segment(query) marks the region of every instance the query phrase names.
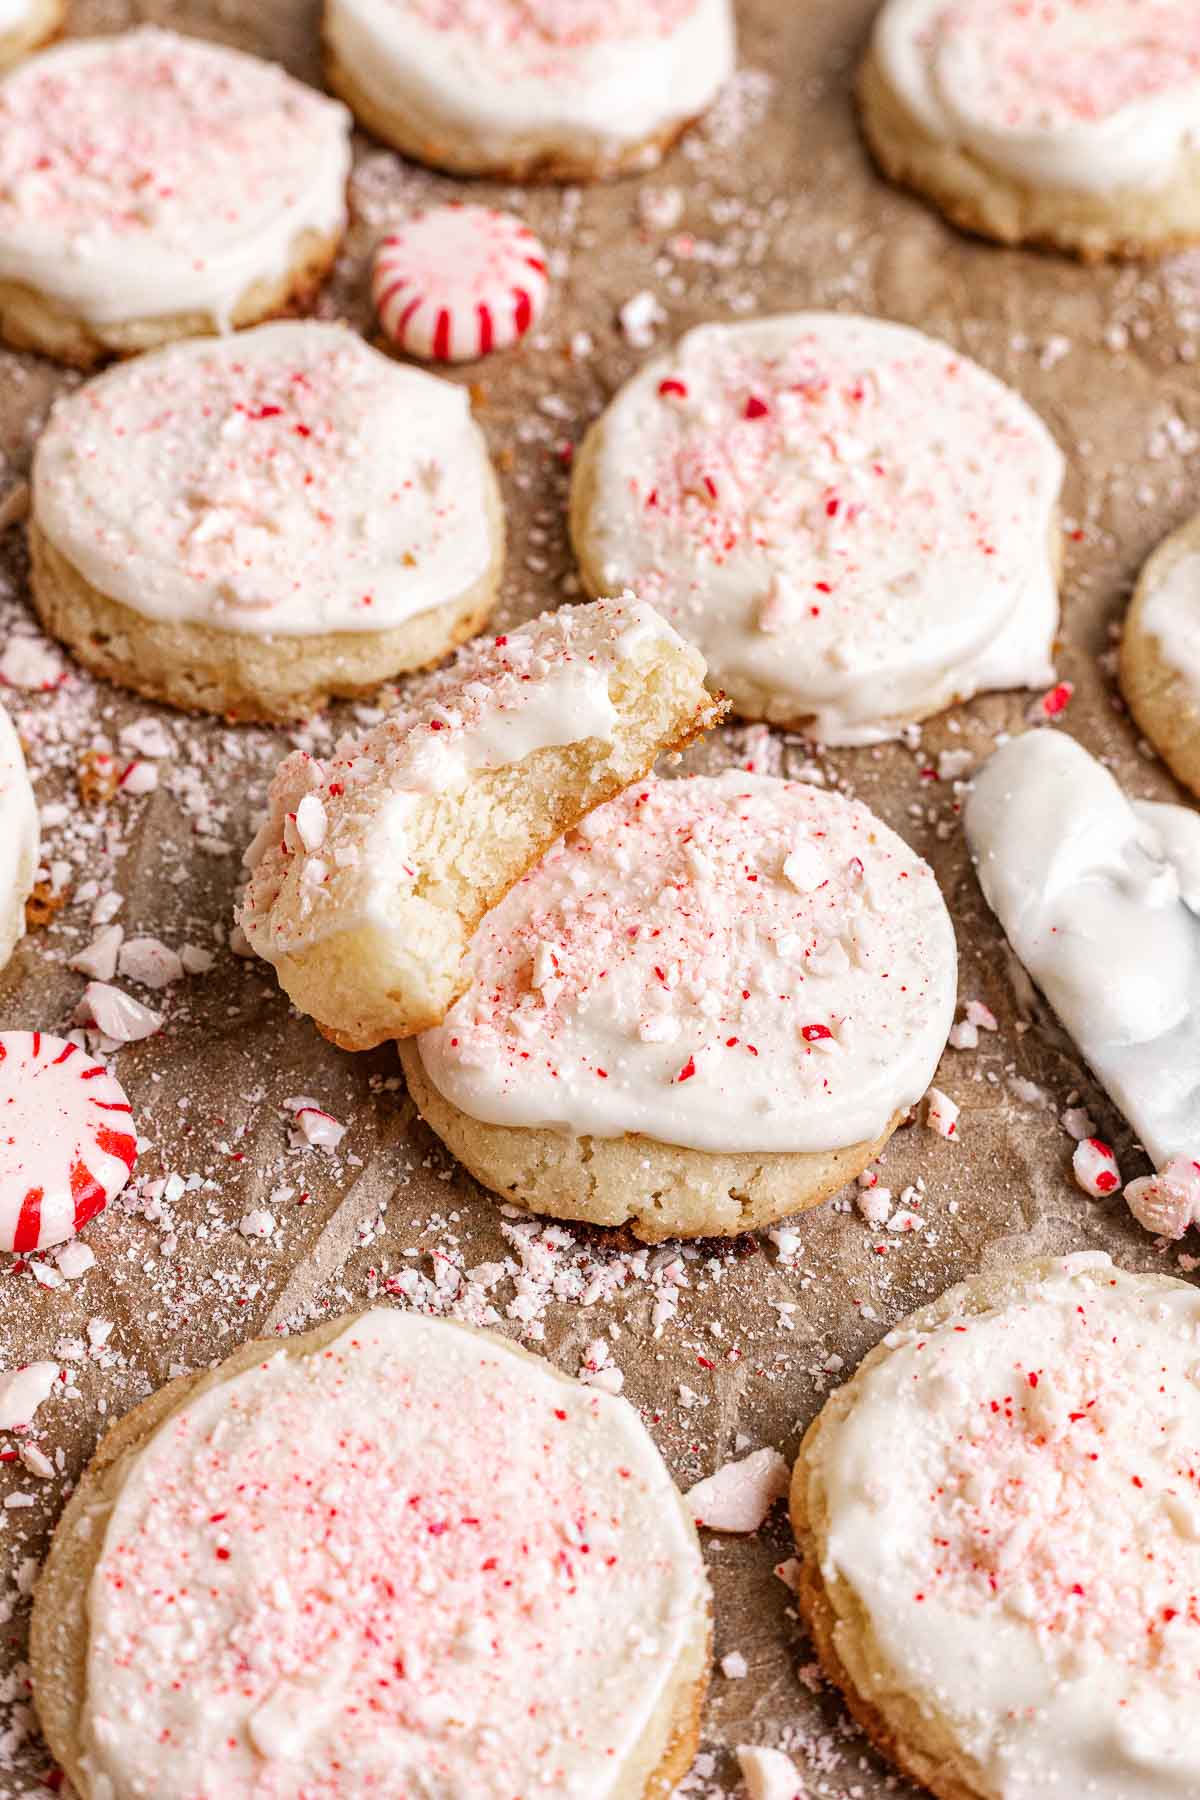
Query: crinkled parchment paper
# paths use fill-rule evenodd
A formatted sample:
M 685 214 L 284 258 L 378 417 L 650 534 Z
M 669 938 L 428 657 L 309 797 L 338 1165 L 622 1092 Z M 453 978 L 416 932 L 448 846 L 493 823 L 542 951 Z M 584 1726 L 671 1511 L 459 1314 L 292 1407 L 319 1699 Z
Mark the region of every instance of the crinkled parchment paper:
M 162 1032 L 115 1055 L 145 1141 L 137 1185 L 85 1234 L 98 1261 L 82 1278 L 62 1280 L 51 1256 L 0 1268 L 0 1367 L 57 1357 L 68 1383 L 39 1413 L 32 1440 L 58 1471 L 44 1480 L 17 1458 L 0 1465 L 0 1794 L 37 1795 L 51 1766 L 31 1718 L 24 1654 L 28 1588 L 67 1490 L 106 1424 L 173 1374 L 211 1362 L 252 1334 L 286 1331 L 375 1297 L 495 1324 L 575 1372 L 590 1361 L 615 1367 L 684 1486 L 752 1445 L 794 1446 L 828 1389 L 901 1315 L 979 1266 L 1048 1250 L 1106 1247 L 1132 1267 L 1188 1268 L 1177 1250 L 1157 1250 L 1115 1202 L 1088 1201 L 1071 1182 L 1069 1129 L 1082 1106 L 1115 1144 L 1126 1176 L 1144 1167 L 1122 1123 L 1014 967 L 980 899 L 963 847 L 955 776 L 1026 719 L 1037 696 L 988 697 L 929 725 L 908 745 L 814 757 L 800 741 L 732 727 L 688 757 L 688 768 L 739 762 L 843 785 L 870 804 L 934 863 L 960 934 L 962 998 L 986 1001 L 1001 1027 L 945 1057 L 938 1083 L 963 1105 L 957 1145 L 913 1123 L 887 1149 L 880 1176 L 916 1228 L 871 1230 L 848 1197 L 804 1218 L 782 1247 L 763 1238 L 643 1251 L 621 1240 L 503 1217 L 414 1120 L 392 1054 L 340 1055 L 288 1009 L 266 970 L 229 953 L 228 931 L 250 820 L 289 735 L 185 720 L 93 683 L 32 636 L 20 524 L 0 536 L 0 678 L 29 750 L 44 816 L 47 876 L 66 902 L 0 975 L 0 1026 L 66 1028 L 84 984 L 65 962 L 92 937 L 95 899 L 118 894 L 125 931 L 212 952 L 212 970 L 139 998 L 163 1010 Z M 867 0 L 739 0 L 742 73 L 706 123 L 652 175 L 593 190 L 486 190 L 525 215 L 551 246 L 555 289 L 545 322 L 524 347 L 464 373 L 503 476 L 512 540 L 501 618 L 509 625 L 576 593 L 563 519 L 571 444 L 647 352 L 699 321 L 809 306 L 872 311 L 946 337 L 1019 389 L 1041 411 L 1070 458 L 1061 676 L 1075 692 L 1057 724 L 1109 759 L 1137 795 L 1172 798 L 1172 784 L 1123 717 L 1110 674 L 1111 634 L 1142 556 L 1196 505 L 1200 255 L 1153 267 L 1092 270 L 966 240 L 876 177 L 857 136 L 849 86 L 872 8 Z M 740 1651 L 746 1676 L 714 1675 L 704 1755 L 684 1791 L 709 1796 L 738 1791 L 731 1746 L 748 1740 L 791 1748 L 813 1796 L 909 1794 L 879 1765 L 819 1680 L 775 1566 L 792 1552 L 780 1510 L 755 1540 L 710 1542 L 719 1658 Z M 318 82 L 317 9 L 306 0 L 198 0 L 178 5 L 75 0 L 72 30 L 118 29 L 147 17 L 279 58 L 298 75 Z M 371 332 L 366 270 L 373 241 L 415 204 L 474 190 L 415 169 L 362 138 L 353 186 L 355 228 L 321 310 Z M 18 507 L 31 444 L 51 398 L 77 379 L 34 359 L 0 352 L 0 499 Z M 154 792 L 85 806 L 77 780 L 91 749 L 150 758 L 160 775 Z M 307 1094 L 349 1128 L 337 1151 L 296 1146 L 285 1101 Z M 318 747 L 356 717 L 346 707 L 297 738 Z M 269 1240 L 239 1229 L 254 1208 L 273 1215 Z

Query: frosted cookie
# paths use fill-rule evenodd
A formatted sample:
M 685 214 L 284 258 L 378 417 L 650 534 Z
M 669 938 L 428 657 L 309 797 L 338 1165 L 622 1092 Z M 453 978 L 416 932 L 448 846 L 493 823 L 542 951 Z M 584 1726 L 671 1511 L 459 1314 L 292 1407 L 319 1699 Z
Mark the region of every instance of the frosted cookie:
M 82 1229 L 125 1186 L 136 1160 L 137 1144 L 127 1095 L 103 1064 L 92 1061 L 75 1043 L 42 1032 L 4 1031 L 0 1033 L 0 1250 L 26 1253 L 62 1243 Z
M 1157 1165 L 1200 1152 L 1200 816 L 1191 807 L 1128 801 L 1113 777 L 1074 740 L 1045 728 L 1012 740 L 996 751 L 976 778 L 965 812 L 965 828 L 982 889 L 1018 956 Z
M 38 863 L 40 834 L 37 806 L 17 734 L 5 710 L 0 705 L 0 971 L 5 967 L 25 930 L 25 903 L 33 887 Z
M 308 714 L 333 696 L 361 695 L 395 674 L 433 663 L 482 626 L 494 603 L 503 559 L 504 525 L 498 487 L 465 390 L 384 357 L 343 326 L 308 321 L 272 324 L 231 338 L 193 340 L 116 367 L 58 400 L 35 453 L 32 481 L 32 592 L 41 621 L 93 671 L 154 699 L 246 718 L 287 718 Z
M 541 316 L 550 290 L 545 248 L 524 221 L 512 214 L 485 207 L 452 203 L 416 215 L 381 242 L 373 261 L 372 294 L 383 331 L 403 352 L 429 360 L 458 362 L 476 359 L 516 344 Z
M 349 121 L 344 108 L 259 59 L 207 42 L 147 27 L 109 38 L 75 39 L 24 63 L 0 82 L 0 333 L 9 343 L 85 367 L 107 355 L 145 350 L 168 340 L 251 324 L 311 297 L 334 257 L 346 224 L 345 190 L 350 166 Z
M 809 786 L 731 771 L 719 777 L 641 782 L 583 821 L 482 921 L 469 950 L 467 990 L 439 1026 L 401 1049 L 411 1095 L 429 1124 L 473 1175 L 503 1198 L 538 1212 L 608 1226 L 628 1224 L 643 1239 L 738 1233 L 821 1202 L 877 1157 L 899 1121 L 930 1084 L 953 1018 L 957 974 L 954 932 L 931 870 L 863 805 Z
M 450 667 L 411 687 L 402 706 L 366 734 L 347 738 L 323 761 L 299 751 L 285 760 L 272 783 L 265 822 L 245 856 L 250 875 L 239 920 L 252 949 L 272 964 L 288 997 L 344 1048 L 362 1049 L 436 1025 L 467 983 L 463 954 L 478 921 L 564 830 L 647 771 L 662 751 L 686 742 L 722 716 L 703 686 L 704 663 L 651 609 L 631 599 L 560 609 L 508 634 L 468 646 Z
M 710 1595 L 695 1531 L 654 1444 L 629 1402 L 576 1383 L 500 1337 L 381 1308 L 293 1338 L 246 1345 L 211 1373 L 180 1379 L 132 1411 L 101 1443 L 61 1521 L 36 1592 L 31 1655 L 37 1711 L 54 1752 L 83 1800 L 177 1799 L 424 1794 L 499 1800 L 536 1793 L 585 1800 L 647 1800 L 668 1794 L 691 1760 L 707 1676 Z
M 570 526 L 585 583 L 592 592 L 629 585 L 658 607 L 705 653 L 711 676 L 742 716 L 783 724 L 835 745 L 875 742 L 982 690 L 1045 685 L 1052 677 L 1060 537 L 1056 514 L 1064 461 L 1045 427 L 1018 396 L 954 349 L 906 328 L 872 319 L 817 313 L 698 328 L 627 383 L 585 439 L 574 466 Z
M 1192 0 L 1055 0 L 1035 8 L 1025 0 L 885 0 L 858 82 L 866 138 L 886 173 L 932 200 L 956 225 L 1008 243 L 1032 241 L 1091 259 L 1161 254 L 1200 238 L 1200 17 Z
M 734 27 L 731 0 L 325 0 L 324 33 L 329 84 L 348 101 L 362 124 L 407 155 L 453 172 L 528 179 L 588 180 L 652 166 L 688 123 L 707 108 L 734 69 Z
M 49 41 L 61 30 L 65 18 L 66 0 L 0 0 L 0 72 Z
M 1167 538 L 1145 564 L 1134 593 L 1120 644 L 1119 683 L 1134 719 L 1179 780 L 1195 794 L 1200 795 L 1200 520 L 1198 516 Z
M 957 1286 L 894 1330 L 825 1406 L 804 1440 L 793 1474 L 792 1515 L 803 1563 L 797 1597 L 826 1671 L 877 1748 L 942 1800 L 1085 1800 L 1182 1800 L 1200 1789 L 1200 1725 L 1192 1702 L 1200 1669 L 1200 1509 L 1196 1497 L 1195 1448 L 1200 1427 L 1200 1293 L 1180 1280 L 1121 1271 L 1100 1253 L 1020 1264 Z

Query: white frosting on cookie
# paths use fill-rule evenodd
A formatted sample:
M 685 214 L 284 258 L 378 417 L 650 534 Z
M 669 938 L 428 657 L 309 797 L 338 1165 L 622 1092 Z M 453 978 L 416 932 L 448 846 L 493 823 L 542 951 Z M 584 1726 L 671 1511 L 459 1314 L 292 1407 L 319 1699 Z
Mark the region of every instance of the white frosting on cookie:
M 1200 147 L 1200 15 L 1193 0 L 1051 0 L 1035 7 L 1026 0 L 888 0 L 877 22 L 874 44 L 884 75 L 924 128 L 934 136 L 964 148 L 1003 173 L 1040 187 L 1099 193 L 1122 188 L 1156 188 L 1177 173 L 1181 158 Z
M 385 630 L 463 594 L 484 577 L 496 554 L 489 509 L 493 487 L 485 446 L 464 389 L 381 356 L 345 327 L 308 321 L 272 324 L 222 340 L 192 340 L 118 366 L 57 401 L 36 452 L 33 474 L 33 515 L 48 539 L 97 589 L 149 618 L 190 621 L 243 633 L 288 636 Z
M 37 806 L 17 734 L 5 710 L 0 705 L 0 970 L 6 964 L 25 929 L 24 904 L 34 882 L 38 859 L 40 835 Z
M 623 387 L 605 415 L 583 469 L 572 527 L 600 587 L 634 586 L 703 650 L 714 682 L 747 714 L 805 727 L 826 743 L 864 743 L 894 735 L 903 723 L 985 689 L 1047 683 L 1057 611 L 1053 534 L 1064 461 L 1047 430 L 1019 397 L 957 351 L 906 328 L 872 319 L 826 314 L 800 314 L 693 331 Z
M 1157 640 L 1162 661 L 1200 695 L 1200 553 L 1190 552 L 1172 561 L 1166 573 L 1148 586 L 1140 613 L 1140 629 Z
M 1013 740 L 994 753 L 977 778 L 964 815 L 967 835 L 984 893 L 1020 959 L 1157 1164 L 1200 1149 L 1200 814 L 1184 806 L 1128 802 L 1114 778 L 1074 740 L 1045 728 Z
M 535 750 L 596 739 L 611 742 L 617 719 L 609 682 L 621 667 L 633 668 L 651 638 L 678 639 L 652 609 L 630 598 L 558 609 L 511 633 L 474 642 L 447 668 L 412 685 L 400 707 L 368 732 L 343 739 L 332 756 L 321 760 L 299 751 L 285 759 L 272 782 L 265 821 L 245 856 L 250 875 L 240 918 L 250 944 L 267 960 L 298 953 L 330 936 L 367 926 L 386 934 L 397 894 L 416 894 L 423 871 L 417 854 L 410 854 L 410 829 L 425 799 L 461 790 L 478 771 L 518 764 Z
M 362 90 L 384 113 L 409 114 L 441 133 L 458 133 L 476 150 L 483 165 L 558 153 L 609 157 L 705 110 L 734 68 L 734 29 L 730 0 L 328 0 L 325 31 L 330 48 Z
M 863 805 L 809 786 L 733 771 L 716 778 L 642 782 L 591 815 L 486 916 L 469 948 L 470 986 L 440 1026 L 417 1039 L 424 1066 L 437 1089 L 463 1112 L 483 1122 L 610 1137 L 636 1131 L 661 1142 L 712 1151 L 826 1151 L 872 1139 L 925 1091 L 946 1041 L 955 1003 L 956 959 L 953 929 L 930 868 Z
M 125 1473 L 90 1588 L 84 1758 L 97 1800 L 193 1800 L 193 1796 L 428 1795 L 444 1800 L 509 1800 L 518 1793 L 600 1800 L 619 1791 L 623 1767 L 666 1698 L 678 1659 L 703 1628 L 708 1591 L 697 1540 L 653 1443 L 628 1402 L 565 1380 L 501 1342 L 446 1323 L 380 1308 L 354 1320 L 324 1349 L 291 1356 L 265 1346 L 262 1364 L 183 1401 L 142 1448 Z
M 199 312 L 221 328 L 255 282 L 280 280 L 290 268 L 296 238 L 307 231 L 336 235 L 345 227 L 350 120 L 344 107 L 289 77 L 281 68 L 227 48 L 148 27 L 115 37 L 73 40 L 22 63 L 0 83 L 0 279 L 30 286 L 95 324 Z
M 912 1323 L 893 1333 L 850 1389 L 848 1412 L 835 1405 L 822 1418 L 809 1482 L 820 1484 L 828 1506 L 822 1564 L 823 1581 L 848 1585 L 870 1631 L 840 1629 L 837 1649 L 868 1704 L 907 1695 L 978 1768 L 971 1789 L 1002 1800 L 1182 1800 L 1200 1790 L 1200 1716 L 1194 1702 L 1200 1671 L 1200 1468 L 1200 1295 L 1191 1287 L 1123 1273 L 1101 1255 L 1083 1254 L 1030 1270 L 1008 1298 L 981 1311 L 965 1301 L 931 1330 Z
M 0 0 L 0 32 L 9 32 L 24 24 L 31 16 L 34 10 L 34 0 Z

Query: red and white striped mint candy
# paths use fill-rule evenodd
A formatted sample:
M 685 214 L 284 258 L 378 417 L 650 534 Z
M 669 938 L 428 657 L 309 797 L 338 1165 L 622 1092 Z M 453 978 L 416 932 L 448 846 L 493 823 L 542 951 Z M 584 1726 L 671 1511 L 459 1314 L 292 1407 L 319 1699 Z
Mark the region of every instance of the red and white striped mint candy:
M 75 1044 L 42 1032 L 0 1031 L 0 1250 L 30 1252 L 68 1240 L 107 1205 L 127 1182 L 136 1158 L 136 1141 L 128 1098 L 114 1077 Z
M 416 215 L 379 245 L 373 266 L 373 298 L 384 332 L 401 350 L 423 359 L 450 362 L 471 360 L 514 345 L 543 313 L 549 289 L 545 251 L 535 234 L 515 215 L 476 205 L 454 203 Z

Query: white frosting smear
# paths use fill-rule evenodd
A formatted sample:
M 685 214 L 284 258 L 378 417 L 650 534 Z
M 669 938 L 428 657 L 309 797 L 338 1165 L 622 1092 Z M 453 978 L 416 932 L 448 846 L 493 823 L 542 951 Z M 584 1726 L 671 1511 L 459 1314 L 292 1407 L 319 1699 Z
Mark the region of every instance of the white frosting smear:
M 823 1578 L 848 1584 L 868 1617 L 876 1662 L 869 1669 L 848 1634 L 838 1639 L 867 1698 L 911 1694 L 978 1767 L 978 1791 L 1003 1800 L 1183 1800 L 1200 1790 L 1200 1713 L 1194 1703 L 1200 1672 L 1200 1498 L 1196 1449 L 1200 1439 L 1200 1294 L 1182 1284 L 1161 1285 L 1114 1269 L 1105 1256 L 1074 1256 L 990 1310 L 955 1313 L 935 1329 L 891 1333 L 888 1354 L 863 1371 L 847 1414 L 827 1413 L 817 1445 L 817 1471 L 830 1507 Z
M 24 930 L 24 904 L 33 884 L 38 860 L 40 834 L 38 811 L 18 737 L 6 711 L 0 705 L 0 969 L 5 965 Z
M 548 1367 L 457 1326 L 378 1309 L 350 1323 L 325 1351 L 266 1354 L 258 1367 L 184 1402 L 136 1456 L 111 1513 L 91 1587 L 84 1749 L 93 1792 L 110 1800 L 339 1796 L 422 1794 L 445 1800 L 503 1800 L 534 1792 L 599 1800 L 618 1791 L 622 1765 L 661 1704 L 676 1659 L 703 1621 L 706 1587 L 699 1549 L 662 1461 L 629 1403 L 561 1380 Z
M 1200 694 L 1200 554 L 1193 552 L 1178 557 L 1148 591 L 1141 610 L 1141 626 L 1157 639 L 1164 662 Z
M 1178 173 L 1181 156 L 1195 152 L 1200 138 L 1200 18 L 1193 0 L 1054 0 L 1036 6 L 1017 0 L 888 0 L 876 28 L 875 45 L 886 77 L 927 131 L 966 148 L 1000 171 L 1040 186 L 1098 193 L 1124 188 L 1154 188 Z
M 280 279 L 288 269 L 297 235 L 309 230 L 332 236 L 345 226 L 350 120 L 345 108 L 255 57 L 169 32 L 144 27 L 115 37 L 73 40 L 22 63 L 0 83 L 0 279 L 30 284 L 96 324 L 198 311 L 223 328 L 239 300 L 256 281 Z
M 1058 611 L 1051 542 L 1064 461 L 1045 427 L 1019 397 L 957 351 L 907 328 L 867 318 L 801 314 L 692 331 L 623 388 L 606 414 L 586 516 L 574 522 L 603 587 L 634 586 L 704 652 L 714 683 L 752 715 L 806 727 L 826 743 L 864 743 L 895 735 L 903 723 L 986 689 L 1046 684 Z
M 705 109 L 734 68 L 733 16 L 729 0 L 330 0 L 326 25 L 329 43 L 366 94 L 387 113 L 407 110 L 443 133 L 456 126 L 487 160 L 499 163 L 541 152 L 611 155 Z
M 874 1138 L 928 1087 L 952 1021 L 957 980 L 953 929 L 930 868 L 862 805 L 802 784 L 731 771 L 719 777 L 642 782 L 591 815 L 486 916 L 469 949 L 470 986 L 440 1026 L 417 1039 L 422 1060 L 437 1090 L 471 1118 L 502 1125 L 557 1128 L 605 1138 L 635 1131 L 666 1143 L 713 1151 L 826 1151 Z
M 409 854 L 410 824 L 422 799 L 461 790 L 475 772 L 518 764 L 533 751 L 595 739 L 611 743 L 618 715 L 609 693 L 610 678 L 623 665 L 633 665 L 653 638 L 678 639 L 652 609 L 631 598 L 558 609 L 509 634 L 473 642 L 445 669 L 414 684 L 400 707 L 367 733 L 342 739 L 331 757 L 320 760 L 300 751 L 284 760 L 271 785 L 266 819 L 245 856 L 250 875 L 240 919 L 249 943 L 268 960 L 301 951 L 328 936 L 366 924 L 387 930 L 396 894 L 415 891 L 420 871 L 417 857 Z
M 101 592 L 155 619 L 192 621 L 249 634 L 302 636 L 331 631 L 382 631 L 466 592 L 486 574 L 494 555 L 488 509 L 491 485 L 485 447 L 463 388 L 389 360 L 343 326 L 306 321 L 272 324 L 222 340 L 193 340 L 123 364 L 58 400 L 36 451 L 33 476 L 34 516 L 52 544 Z
M 1177 1155 L 1194 1156 L 1200 1143 L 1200 814 L 1186 807 L 1128 801 L 1112 776 L 1077 743 L 1056 731 L 1040 730 L 1011 741 L 993 755 L 976 780 L 965 814 L 967 836 L 985 895 L 1017 954 L 1157 1165 Z

